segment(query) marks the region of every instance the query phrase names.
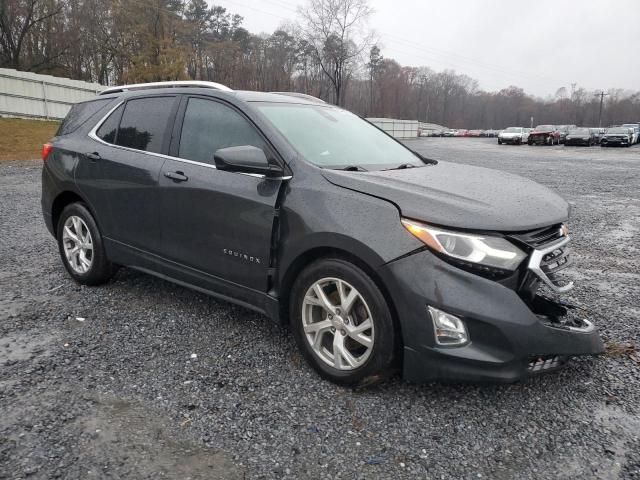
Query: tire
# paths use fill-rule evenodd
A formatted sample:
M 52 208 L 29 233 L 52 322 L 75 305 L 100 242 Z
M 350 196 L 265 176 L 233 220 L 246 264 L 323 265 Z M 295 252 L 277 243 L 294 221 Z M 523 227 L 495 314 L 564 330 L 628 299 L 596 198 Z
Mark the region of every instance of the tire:
M 502 145 L 502 142 L 499 138 L 498 140 L 498 144 L 501 145 Z
M 73 203 L 66 206 L 60 216 L 57 226 L 57 237 L 60 256 L 67 271 L 78 284 L 94 286 L 106 283 L 115 273 L 116 267 L 107 259 L 101 235 L 94 218 L 83 203 Z M 78 243 L 80 243 L 85 247 L 77 249 Z
M 373 280 L 361 269 L 348 261 L 338 258 L 328 258 L 319 260 L 305 268 L 296 279 L 290 298 L 290 318 L 291 328 L 298 347 L 307 361 L 323 378 L 344 386 L 360 386 L 374 384 L 386 379 L 393 372 L 399 338 L 390 309 L 382 293 Z M 356 298 L 349 308 L 346 303 L 355 291 Z M 369 327 L 360 332 L 355 329 L 364 325 L 367 318 Z M 351 362 L 341 353 L 346 351 L 351 357 Z M 321 330 L 311 327 L 322 323 Z M 321 293 L 326 301 L 322 302 Z M 333 348 L 340 348 L 337 353 Z

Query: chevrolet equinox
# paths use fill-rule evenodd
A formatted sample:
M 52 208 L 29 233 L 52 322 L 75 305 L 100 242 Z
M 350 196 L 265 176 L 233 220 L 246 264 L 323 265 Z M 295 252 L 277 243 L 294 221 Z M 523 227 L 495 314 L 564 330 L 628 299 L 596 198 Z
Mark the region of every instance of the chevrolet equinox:
M 555 298 L 572 287 L 563 269 L 569 265 L 568 204 L 560 196 L 539 184 L 508 173 L 424 158 L 358 116 L 310 96 L 238 91 L 211 82 L 164 82 L 107 88 L 92 100 L 73 106 L 53 139 L 43 146 L 42 205 L 46 225 L 57 240 L 64 267 L 75 281 L 88 286 L 107 282 L 118 266 L 127 266 L 253 309 L 279 322 L 288 323 L 302 354 L 319 374 L 341 385 L 372 383 L 399 369 L 409 381 L 511 381 L 562 366 L 571 355 L 600 353 L 604 346 L 593 324 Z

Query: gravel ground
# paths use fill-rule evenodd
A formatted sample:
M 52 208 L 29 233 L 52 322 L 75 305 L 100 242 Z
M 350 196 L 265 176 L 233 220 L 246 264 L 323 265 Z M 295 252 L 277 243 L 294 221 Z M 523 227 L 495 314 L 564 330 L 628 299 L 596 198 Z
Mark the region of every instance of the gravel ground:
M 71 281 L 61 265 L 55 243 L 43 225 L 39 208 L 41 165 L 37 162 L 0 162 L 0 478 L 417 478 L 540 478 L 640 478 L 640 341 L 637 323 L 640 311 L 640 147 L 621 149 L 497 146 L 492 139 L 426 139 L 407 143 L 431 158 L 494 167 L 527 176 L 560 191 L 574 206 L 573 231 L 577 287 L 567 299 L 581 305 L 600 328 L 610 350 L 605 356 L 575 359 L 564 370 L 511 385 L 411 385 L 396 378 L 374 388 L 354 392 L 323 381 L 304 364 L 287 332 L 249 311 L 123 268 L 109 285 L 97 288 L 83 288 Z

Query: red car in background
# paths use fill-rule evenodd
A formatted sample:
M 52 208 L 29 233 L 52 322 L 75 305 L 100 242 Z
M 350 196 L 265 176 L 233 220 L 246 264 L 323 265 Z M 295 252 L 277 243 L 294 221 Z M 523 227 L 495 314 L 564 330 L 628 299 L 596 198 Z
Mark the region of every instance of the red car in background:
M 529 133 L 528 141 L 528 145 L 549 145 L 560 144 L 561 133 L 557 127 L 553 125 L 539 125 Z

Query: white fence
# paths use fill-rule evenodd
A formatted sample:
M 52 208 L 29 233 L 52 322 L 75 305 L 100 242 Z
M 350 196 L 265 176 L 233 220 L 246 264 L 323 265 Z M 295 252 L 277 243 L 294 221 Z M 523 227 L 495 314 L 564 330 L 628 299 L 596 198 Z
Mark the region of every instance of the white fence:
M 394 137 L 399 139 L 418 138 L 418 132 L 419 122 L 415 120 L 403 120 L 384 118 L 367 118 L 367 120 Z
M 10 69 L 0 69 L 0 115 L 54 119 L 63 119 L 73 104 L 92 98 L 105 87 L 96 83 L 91 83 L 46 75 L 42 75 Z

